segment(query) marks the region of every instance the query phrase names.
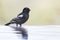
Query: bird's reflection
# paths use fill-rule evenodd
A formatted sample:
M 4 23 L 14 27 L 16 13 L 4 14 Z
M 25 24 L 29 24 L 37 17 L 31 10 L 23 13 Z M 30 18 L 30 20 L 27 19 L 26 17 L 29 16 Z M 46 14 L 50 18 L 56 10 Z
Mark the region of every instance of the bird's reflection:
M 22 27 L 17 27 L 9 26 L 11 27 L 15 30 L 13 31 L 19 31 L 14 33 L 18 34 L 22 34 L 22 37 L 24 40 L 28 40 L 28 34 L 26 29 Z

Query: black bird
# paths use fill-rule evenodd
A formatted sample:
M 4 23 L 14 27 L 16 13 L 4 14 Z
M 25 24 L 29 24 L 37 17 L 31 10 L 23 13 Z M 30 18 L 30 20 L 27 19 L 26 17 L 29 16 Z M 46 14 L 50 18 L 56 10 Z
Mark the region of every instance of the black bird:
M 17 17 L 12 19 L 9 23 L 5 24 L 7 26 L 11 24 L 14 24 L 15 22 L 16 26 L 20 25 L 21 28 L 21 25 L 27 21 L 29 17 L 29 15 L 30 9 L 27 7 L 25 7 L 21 13 L 17 15 Z

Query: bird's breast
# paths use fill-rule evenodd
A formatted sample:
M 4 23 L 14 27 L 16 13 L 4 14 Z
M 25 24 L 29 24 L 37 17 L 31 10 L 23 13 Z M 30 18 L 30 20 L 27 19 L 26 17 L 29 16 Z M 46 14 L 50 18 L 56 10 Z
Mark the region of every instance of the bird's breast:
M 22 20 L 22 23 L 24 23 L 28 20 L 29 16 L 30 15 L 25 15 Z

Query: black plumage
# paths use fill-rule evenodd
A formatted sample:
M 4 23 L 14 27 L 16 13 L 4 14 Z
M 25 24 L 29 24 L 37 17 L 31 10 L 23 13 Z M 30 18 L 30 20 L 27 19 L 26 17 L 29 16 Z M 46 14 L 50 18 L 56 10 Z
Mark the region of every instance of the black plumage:
M 27 21 L 29 17 L 29 15 L 30 9 L 27 7 L 25 7 L 21 13 L 17 15 L 17 17 L 12 19 L 9 23 L 5 24 L 7 26 L 11 24 L 14 24 L 15 23 L 18 27 L 18 23 L 19 24 L 21 28 L 21 25 Z

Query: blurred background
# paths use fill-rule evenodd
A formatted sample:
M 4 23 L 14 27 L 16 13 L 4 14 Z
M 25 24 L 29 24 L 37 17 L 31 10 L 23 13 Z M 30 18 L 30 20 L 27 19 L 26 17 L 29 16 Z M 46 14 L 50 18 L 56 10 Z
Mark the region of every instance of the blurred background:
M 24 7 L 29 7 L 31 10 L 29 14 L 30 15 L 29 20 L 23 25 L 60 25 L 60 0 L 0 0 L 0 24 L 3 25 L 8 22 L 13 18 L 15 17 L 20 13 L 21 13 Z

